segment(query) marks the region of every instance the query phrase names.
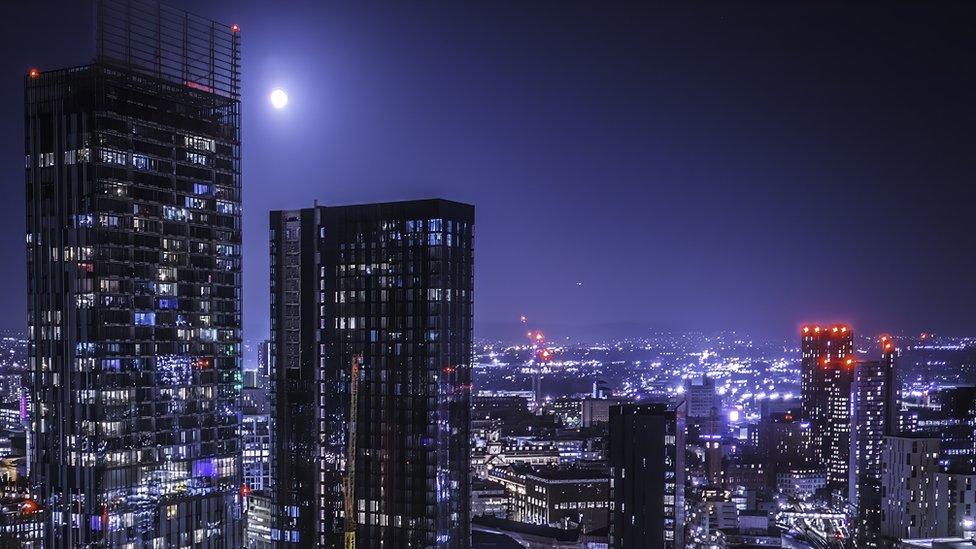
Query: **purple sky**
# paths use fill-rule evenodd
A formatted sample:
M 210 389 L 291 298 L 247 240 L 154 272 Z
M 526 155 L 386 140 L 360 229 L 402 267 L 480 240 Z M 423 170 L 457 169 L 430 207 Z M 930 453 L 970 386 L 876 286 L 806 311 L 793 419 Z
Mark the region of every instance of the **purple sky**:
M 884 331 L 976 333 L 976 153 L 976 83 L 974 9 L 963 4 L 781 4 L 777 2 L 625 6 L 600 3 L 486 2 L 476 7 L 455 2 L 174 2 L 170 4 L 242 27 L 244 82 L 245 336 L 257 339 L 267 330 L 267 210 L 282 208 L 440 196 L 476 204 L 476 323 L 479 333 L 506 333 L 524 312 L 540 327 L 571 331 L 611 323 L 674 329 L 738 329 L 763 335 L 789 335 L 803 321 L 851 321 L 863 334 Z M 22 76 L 31 65 L 46 69 L 85 63 L 92 51 L 87 9 L 62 1 L 46 8 L 28 3 L 6 7 L 0 66 L 0 163 L 9 198 L 2 204 L 0 252 L 12 259 L 0 275 L 1 328 L 24 328 Z M 271 110 L 267 95 L 278 85 L 288 91 L 291 101 L 284 111 Z

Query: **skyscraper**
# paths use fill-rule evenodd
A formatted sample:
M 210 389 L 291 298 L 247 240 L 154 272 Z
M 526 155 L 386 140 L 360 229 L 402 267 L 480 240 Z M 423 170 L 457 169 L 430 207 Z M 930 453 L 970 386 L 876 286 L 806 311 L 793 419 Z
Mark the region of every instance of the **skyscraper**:
M 239 413 L 240 327 L 240 167 L 239 98 L 240 37 L 238 29 L 145 1 L 98 0 L 97 4 L 97 57 L 92 65 L 42 72 L 32 69 L 25 79 L 28 299 L 33 412 L 32 483 L 45 514 L 46 547 L 129 546 L 175 546 L 224 547 L 241 545 Z
M 876 361 L 861 361 L 856 364 L 852 389 L 849 501 L 854 508 L 853 529 L 859 547 L 877 547 L 879 542 L 877 538 L 881 523 L 881 491 L 882 459 L 886 435 L 894 435 L 895 427 L 892 422 L 895 414 L 897 386 L 895 367 L 896 349 L 890 336 L 882 336 L 880 341 L 881 359 Z
M 822 463 L 826 467 L 828 488 L 845 496 L 848 492 L 848 478 L 850 443 L 850 401 L 855 359 L 853 355 L 853 332 L 847 325 L 835 325 L 828 328 L 814 325 L 803 327 L 801 335 L 801 401 L 805 418 L 810 422 L 813 458 L 815 463 Z
M 271 212 L 271 302 L 273 415 L 272 492 L 276 516 L 272 538 L 304 546 L 336 547 L 353 537 L 357 547 L 406 546 L 468 547 L 469 543 L 469 418 L 472 321 L 472 257 L 474 207 L 444 200 L 416 201 Z
M 626 404 L 612 407 L 610 413 L 609 461 L 611 469 L 611 509 L 610 546 L 615 549 L 643 547 L 659 547 L 667 549 L 680 549 L 684 547 L 685 421 L 686 406 L 683 402 L 676 406 L 661 404 Z

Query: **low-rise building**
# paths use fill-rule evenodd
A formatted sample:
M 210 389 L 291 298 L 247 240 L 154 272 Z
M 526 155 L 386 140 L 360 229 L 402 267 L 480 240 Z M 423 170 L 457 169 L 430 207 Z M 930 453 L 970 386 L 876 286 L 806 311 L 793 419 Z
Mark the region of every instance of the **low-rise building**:
M 579 527 L 582 531 L 587 532 L 605 527 L 608 523 L 609 477 L 605 469 L 534 467 L 523 465 L 514 465 L 505 468 L 493 469 L 488 478 L 505 486 L 508 503 L 508 518 L 515 521 L 549 526 L 563 529 Z

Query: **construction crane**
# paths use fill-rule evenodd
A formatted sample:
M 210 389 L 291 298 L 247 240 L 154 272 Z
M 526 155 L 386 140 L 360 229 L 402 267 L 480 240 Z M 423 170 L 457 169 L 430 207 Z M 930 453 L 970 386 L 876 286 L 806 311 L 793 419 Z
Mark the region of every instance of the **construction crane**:
M 350 409 L 346 449 L 347 453 L 345 475 L 343 479 L 344 497 L 344 545 L 345 549 L 356 549 L 356 524 L 354 504 L 355 500 L 355 469 L 357 449 L 356 423 L 356 415 L 358 407 L 358 397 L 359 375 L 361 363 L 361 355 L 357 354 L 352 357 L 350 387 Z

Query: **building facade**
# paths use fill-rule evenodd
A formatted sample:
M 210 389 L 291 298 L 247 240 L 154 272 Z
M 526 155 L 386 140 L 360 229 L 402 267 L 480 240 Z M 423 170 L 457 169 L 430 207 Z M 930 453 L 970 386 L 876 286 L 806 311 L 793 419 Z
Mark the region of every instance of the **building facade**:
M 938 458 L 940 451 L 939 438 L 914 436 L 886 436 L 882 465 L 882 500 L 880 538 L 885 544 L 895 543 L 903 539 L 936 537 L 937 531 L 935 486 L 936 475 L 939 471 Z
M 129 546 L 235 547 L 242 544 L 241 455 L 238 435 L 241 334 L 241 205 L 239 96 L 240 38 L 237 26 L 220 24 L 150 2 L 96 1 L 97 62 L 87 66 L 41 72 L 33 69 L 26 77 L 26 166 L 29 357 L 31 372 L 31 469 L 33 490 L 44 513 L 44 540 L 47 547 Z
M 877 538 L 880 529 L 882 496 L 881 492 L 882 458 L 886 435 L 894 434 L 895 427 L 892 422 L 896 405 L 896 382 L 895 361 L 897 352 L 890 336 L 881 336 L 881 359 L 874 361 L 861 361 L 856 364 L 852 389 L 849 502 L 854 509 L 852 525 L 859 547 L 877 547 L 879 542 Z
M 584 532 L 590 532 L 608 526 L 609 481 L 606 469 L 541 467 L 518 464 L 494 470 L 490 476 L 491 480 L 503 486 L 508 500 L 508 519 L 518 522 L 542 525 L 564 529 L 578 529 Z
M 685 504 L 684 497 L 685 471 L 685 403 L 675 406 L 660 404 L 626 404 L 610 408 L 609 461 L 611 472 L 611 497 L 610 546 L 616 549 L 636 547 L 661 547 L 667 549 L 680 549 L 684 547 Z
M 275 517 L 272 535 L 277 543 L 335 548 L 352 537 L 358 547 L 405 546 L 467 547 L 470 543 L 469 426 L 472 319 L 473 206 L 441 200 L 417 201 L 271 212 L 271 251 L 272 497 Z

